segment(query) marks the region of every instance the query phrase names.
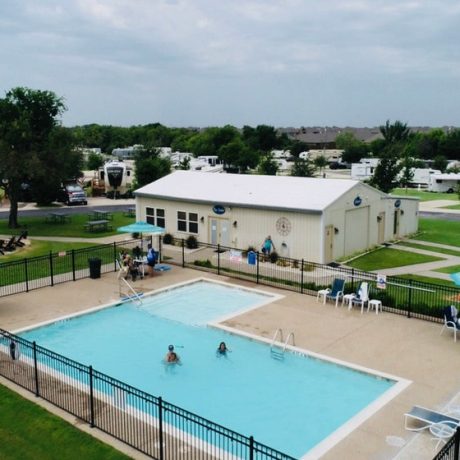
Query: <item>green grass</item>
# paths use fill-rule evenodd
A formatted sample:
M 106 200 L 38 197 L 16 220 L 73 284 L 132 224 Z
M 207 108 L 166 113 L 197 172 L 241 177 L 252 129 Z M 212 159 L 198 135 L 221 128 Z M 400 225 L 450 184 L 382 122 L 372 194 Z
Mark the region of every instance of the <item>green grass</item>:
M 441 209 L 449 209 L 460 210 L 460 205 L 452 205 L 450 206 L 446 206 Z
M 443 193 L 437 192 L 419 191 L 416 189 L 412 189 L 396 188 L 390 193 L 393 195 L 413 197 L 419 198 L 422 201 L 443 200 L 447 200 L 458 201 L 458 195 L 454 193 Z
M 458 251 L 457 251 L 439 247 L 426 245 L 424 244 L 420 244 L 408 242 L 400 242 L 402 243 L 397 243 L 403 246 L 408 247 L 430 251 L 439 253 L 444 254 L 456 256 L 460 256 L 460 247 Z
M 130 458 L 83 432 L 37 405 L 21 397 L 7 388 L 0 386 L 0 399 L 1 403 L 0 418 L 0 456 L 2 460 L 59 460 L 63 459 L 74 460 L 97 460 L 101 459 L 108 460 L 122 460 Z
M 113 220 L 109 222 L 113 226 L 113 231 L 101 232 L 89 232 L 84 230 L 84 225 L 88 220 L 92 220 L 87 213 L 81 214 L 71 215 L 71 222 L 67 222 L 63 224 L 59 223 L 51 223 L 45 222 L 45 217 L 20 217 L 19 221 L 20 227 L 26 227 L 30 236 L 53 236 L 72 237 L 93 238 L 109 236 L 117 234 L 116 228 L 133 223 L 135 218 L 123 216 L 123 212 L 113 212 Z M 18 229 L 12 230 L 8 228 L 8 219 L 0 219 L 0 234 L 7 235 L 19 234 L 22 229 Z
M 383 248 L 364 255 L 348 263 L 346 265 L 365 271 L 372 271 L 380 269 L 384 269 L 429 262 L 443 260 L 442 258 L 418 254 L 394 249 Z
M 72 249 L 78 249 L 95 246 L 97 244 L 93 243 L 59 242 L 53 241 L 31 240 L 31 244 L 24 247 L 16 249 L 16 251 L 10 253 L 6 252 L 4 256 L 0 256 L 0 263 L 21 259 L 34 257 L 48 254 L 51 252 L 55 252 L 68 251 Z
M 454 246 L 460 247 L 460 221 L 452 221 L 437 219 L 429 219 L 421 218 L 419 221 L 419 234 L 411 239 L 413 239 L 444 244 Z
M 452 273 L 456 273 L 460 271 L 460 265 L 455 265 L 447 267 L 446 267 L 435 270 L 435 271 L 443 273 L 451 274 Z
M 417 275 L 399 275 L 398 278 L 400 278 L 409 279 L 426 283 L 436 284 L 438 285 L 452 287 L 456 287 L 453 281 L 445 280 L 437 278 L 430 277 Z

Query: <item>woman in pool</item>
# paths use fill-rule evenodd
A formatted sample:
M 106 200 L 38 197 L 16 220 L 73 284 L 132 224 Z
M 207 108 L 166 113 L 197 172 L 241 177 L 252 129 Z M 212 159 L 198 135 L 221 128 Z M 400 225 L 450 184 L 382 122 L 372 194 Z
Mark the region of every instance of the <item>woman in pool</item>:
M 227 347 L 225 343 L 226 342 L 221 342 L 216 352 L 217 355 L 226 355 L 227 352 L 231 352 L 230 351 Z

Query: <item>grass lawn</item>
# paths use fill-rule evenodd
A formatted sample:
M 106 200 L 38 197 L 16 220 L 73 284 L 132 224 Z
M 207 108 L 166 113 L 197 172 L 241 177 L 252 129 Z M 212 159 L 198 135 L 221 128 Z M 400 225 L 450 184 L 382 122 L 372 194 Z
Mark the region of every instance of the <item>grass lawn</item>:
M 5 460 L 49 460 L 74 459 L 97 460 L 101 459 L 108 460 L 122 460 L 130 458 L 83 432 L 37 405 L 23 398 L 7 388 L 0 385 L 0 399 L 1 403 L 0 418 L 0 459 Z
M 393 195 L 413 197 L 419 198 L 421 201 L 444 200 L 449 200 L 458 201 L 459 199 L 457 193 L 443 193 L 437 192 L 419 191 L 416 189 L 412 189 L 396 188 L 390 193 Z
M 400 245 L 413 248 L 426 250 L 449 255 L 460 256 L 460 247 L 458 251 L 457 251 L 439 247 L 426 245 L 425 244 L 421 244 L 406 242 L 401 242 Z
M 436 219 L 427 219 L 421 218 L 419 221 L 419 232 L 421 233 L 411 239 L 413 239 L 444 244 L 460 247 L 460 221 L 452 221 Z
M 31 240 L 31 244 L 24 247 L 16 249 L 15 251 L 10 253 L 6 252 L 4 256 L 0 256 L 0 263 L 20 259 L 44 255 L 53 252 L 67 251 L 73 249 L 78 249 L 97 245 L 94 243 L 89 243 L 61 242 L 51 241 Z
M 398 278 L 410 279 L 426 283 L 436 284 L 438 285 L 451 287 L 455 287 L 455 285 L 453 281 L 445 280 L 437 278 L 423 276 L 415 275 L 399 275 Z
M 364 271 L 372 271 L 380 269 L 384 269 L 416 264 L 441 260 L 444 260 L 438 257 L 423 255 L 400 250 L 385 248 L 383 248 L 364 255 L 348 263 L 347 265 Z
M 460 205 L 452 205 L 450 206 L 446 206 L 441 209 L 449 209 L 460 210 Z
M 117 234 L 116 228 L 133 223 L 136 218 L 123 216 L 123 212 L 113 212 L 113 220 L 109 222 L 113 226 L 113 231 L 103 232 L 89 232 L 84 230 L 84 224 L 89 220 L 93 220 L 87 213 L 71 215 L 71 222 L 62 223 L 53 223 L 45 222 L 45 217 L 19 217 L 19 223 L 22 227 L 26 227 L 30 236 L 52 236 L 75 237 L 91 238 L 108 236 Z M 0 234 L 7 235 L 20 234 L 22 229 L 18 229 L 12 230 L 8 228 L 8 219 L 0 219 Z
M 447 274 L 456 273 L 460 271 L 460 265 L 454 265 L 452 266 L 446 267 L 435 270 L 436 271 L 443 273 L 449 273 Z

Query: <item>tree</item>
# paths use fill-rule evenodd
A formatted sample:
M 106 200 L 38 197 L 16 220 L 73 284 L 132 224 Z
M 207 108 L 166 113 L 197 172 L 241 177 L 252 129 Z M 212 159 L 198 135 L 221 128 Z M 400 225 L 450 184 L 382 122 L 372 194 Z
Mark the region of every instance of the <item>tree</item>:
M 309 150 L 308 145 L 308 144 L 302 141 L 294 140 L 291 144 L 289 148 L 292 157 L 299 157 L 300 153 L 304 152 Z
M 256 167 L 259 161 L 259 157 L 258 153 L 252 150 L 239 138 L 235 138 L 234 140 L 220 147 L 218 154 L 220 159 L 222 159 L 226 167 L 230 167 L 237 168 L 239 172 L 246 172 L 247 169 Z
M 438 155 L 434 157 L 432 167 L 433 165 L 433 169 L 435 169 L 439 170 L 444 173 L 446 170 L 448 165 L 448 161 L 445 156 L 441 155 Z
M 190 157 L 186 156 L 188 157 L 184 157 L 183 160 L 180 161 L 177 169 L 182 170 L 190 170 Z
M 59 135 L 54 137 L 58 123 L 58 118 L 66 108 L 62 99 L 57 97 L 53 92 L 17 87 L 7 92 L 5 98 L 0 99 L 0 172 L 1 184 L 10 199 L 10 209 L 8 227 L 13 228 L 18 228 L 18 203 L 20 196 L 22 184 L 27 183 L 43 174 L 45 168 L 53 166 L 49 157 L 51 152 L 56 153 L 54 149 L 59 142 Z
M 336 144 L 337 148 L 344 150 L 342 157 L 342 161 L 346 163 L 358 163 L 362 158 L 366 157 L 369 153 L 369 145 L 357 139 L 354 134 L 348 131 L 344 131 L 336 137 Z
M 168 159 L 160 157 L 157 149 L 137 149 L 135 155 L 135 159 L 136 181 L 135 188 L 139 188 L 163 177 L 171 172 L 171 163 Z
M 406 154 L 402 160 L 400 164 L 401 171 L 400 182 L 401 186 L 407 189 L 407 187 L 410 185 L 414 177 L 414 172 L 413 168 L 414 168 L 416 163 L 413 158 Z
M 392 125 L 388 119 L 385 124 L 379 127 L 380 131 L 384 138 L 386 144 L 392 144 L 405 141 L 409 138 L 410 130 L 407 126 L 407 124 L 397 120 Z
M 258 169 L 258 173 L 262 175 L 276 175 L 279 169 L 278 164 L 273 158 L 271 154 L 266 154 L 262 159 L 259 164 Z
M 302 177 L 313 177 L 315 171 L 315 167 L 311 161 L 308 159 L 295 158 L 294 164 L 291 170 L 291 176 Z
M 398 151 L 393 147 L 389 146 L 380 156 L 380 161 L 375 170 L 374 175 L 370 181 L 371 185 L 386 193 L 390 192 L 394 187 L 396 183 L 396 178 L 400 170 Z
M 90 170 L 97 171 L 104 163 L 104 161 L 101 155 L 93 152 L 91 152 L 88 156 L 87 162 L 87 166 L 88 170 Z
M 320 173 L 322 174 L 324 168 L 328 165 L 328 161 L 326 157 L 324 155 L 320 155 L 314 159 L 314 166 L 320 169 Z

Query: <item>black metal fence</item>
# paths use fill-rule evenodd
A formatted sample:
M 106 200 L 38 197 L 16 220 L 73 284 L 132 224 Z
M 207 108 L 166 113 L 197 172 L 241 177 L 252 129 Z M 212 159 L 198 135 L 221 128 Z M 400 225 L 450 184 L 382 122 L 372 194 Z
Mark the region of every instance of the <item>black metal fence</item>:
M 55 353 L 0 328 L 0 375 L 84 421 L 92 427 L 96 427 L 149 456 L 155 459 L 173 460 L 179 458 L 186 460 L 208 459 L 295 460 L 289 456 L 256 441 L 251 437 L 242 435 L 163 400 L 162 398 L 153 396 L 77 362 Z
M 31 258 L 26 258 L 0 263 L 0 297 L 32 290 L 44 287 L 90 277 L 89 259 L 96 258 L 101 259 L 101 274 L 117 270 L 115 262 L 121 250 L 126 249 L 130 250 L 136 246 L 142 246 L 142 239 L 132 239 L 111 244 L 100 245 L 79 249 L 74 249 Z
M 379 288 L 377 273 L 363 271 L 334 264 L 326 265 L 285 257 L 278 257 L 272 260 L 257 252 L 249 253 L 245 251 L 219 245 L 197 242 L 195 248 L 188 248 L 185 240 L 173 239 L 170 244 L 161 244 L 163 257 L 168 259 L 168 262 L 235 278 L 295 291 L 316 296 L 318 290 L 330 287 L 335 278 L 345 279 L 345 293 L 355 292 L 363 281 L 369 282 L 370 298 L 380 300 L 385 311 L 432 321 L 442 321 L 444 307 L 460 301 L 460 289 L 454 286 L 447 286 L 394 276 L 387 276 L 384 288 Z
M 459 460 L 460 432 L 460 428 L 457 428 L 457 430 L 453 437 L 447 442 L 434 458 L 433 460 Z

